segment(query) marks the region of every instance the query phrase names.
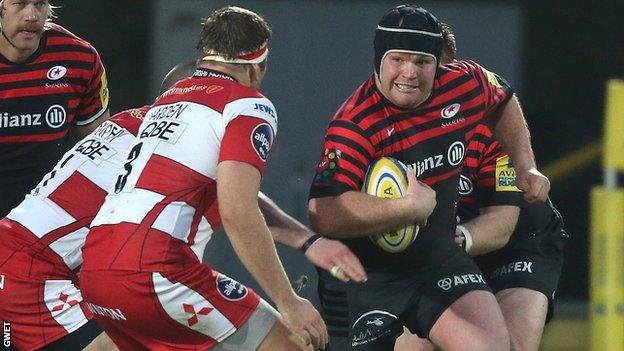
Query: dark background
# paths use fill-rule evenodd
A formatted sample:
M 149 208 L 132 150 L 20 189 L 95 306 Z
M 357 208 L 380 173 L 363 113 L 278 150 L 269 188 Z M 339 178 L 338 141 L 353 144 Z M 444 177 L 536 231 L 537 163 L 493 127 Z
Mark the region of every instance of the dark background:
M 521 9 L 520 57 L 519 94 L 532 132 L 534 148 L 540 166 L 546 165 L 602 137 L 605 83 L 608 78 L 624 78 L 624 40 L 622 36 L 623 1 L 532 1 L 436 1 L 446 6 L 474 4 L 496 7 L 502 4 L 514 4 Z M 166 25 L 154 22 L 155 1 L 59 0 L 51 3 L 61 6 L 57 22 L 89 41 L 98 49 L 106 66 L 111 90 L 111 113 L 150 102 L 155 88 L 150 85 L 150 41 L 161 39 L 153 36 L 153 27 Z M 564 216 L 571 239 L 566 250 L 566 261 L 558 295 L 561 299 L 586 300 L 588 292 L 588 195 L 591 187 L 600 183 L 602 177 L 600 161 L 597 157 L 589 166 L 574 171 L 554 182 L 551 197 Z M 227 244 L 221 239 L 206 252 L 215 266 L 231 272 L 237 270 L 228 267 L 237 260 L 227 249 Z M 300 220 L 305 221 L 305 199 L 301 197 L 295 205 L 277 186 L 272 184 L 268 193 Z M 337 27 L 357 14 L 344 12 L 345 7 L 361 8 L 374 3 L 370 1 L 341 1 L 334 4 L 342 10 L 327 14 L 334 17 Z M 314 164 L 295 158 L 288 167 L 305 184 L 310 178 Z M 295 279 L 301 272 L 313 274 L 308 266 L 300 268 L 301 259 L 297 253 L 281 249 L 281 253 L 299 266 L 288 272 Z M 292 46 L 310 47 L 293 36 L 288 37 L 288 28 L 276 24 L 273 29 L 280 40 L 292 40 Z M 213 1 L 199 1 L 206 4 L 206 10 L 191 17 L 199 35 L 199 18 L 206 15 L 217 6 Z M 292 9 L 303 1 L 264 1 L 265 14 L 272 3 Z M 301 79 L 308 79 L 300 72 L 288 72 L 288 65 L 272 66 L 269 75 L 285 71 Z M 312 133 L 319 149 L 323 130 L 306 131 L 306 126 L 299 126 L 300 133 Z M 317 48 L 341 46 L 341 38 L 314 44 Z M 280 164 L 270 163 L 268 176 L 283 175 L 279 169 Z M 298 25 L 306 13 L 293 13 L 293 25 Z M 332 9 L 331 2 L 308 1 L 322 7 Z M 465 50 L 461 46 L 463 33 L 456 30 L 459 40 L 460 58 Z M 370 29 L 377 23 L 373 21 L 355 25 Z M 291 154 L 278 140 L 278 153 Z M 376 20 L 382 13 L 376 9 L 371 16 Z M 356 77 L 358 82 L 366 78 L 368 71 Z M 341 80 L 341 75 L 331 75 L 328 80 Z M 332 112 L 339 106 L 332 102 L 328 109 Z M 272 99 L 279 109 L 284 102 Z M 242 281 L 249 282 L 249 275 L 242 274 Z M 496 47 L 484 46 L 482 50 L 496 50 Z M 320 89 L 330 88 L 331 84 L 316 86 Z M 245 1 L 231 2 L 245 7 Z M 437 12 L 427 3 L 425 7 Z M 312 66 L 308 75 L 314 74 Z M 186 1 L 174 1 L 183 5 Z M 312 288 L 306 294 L 313 294 Z M 346 92 L 338 100 L 344 99 Z

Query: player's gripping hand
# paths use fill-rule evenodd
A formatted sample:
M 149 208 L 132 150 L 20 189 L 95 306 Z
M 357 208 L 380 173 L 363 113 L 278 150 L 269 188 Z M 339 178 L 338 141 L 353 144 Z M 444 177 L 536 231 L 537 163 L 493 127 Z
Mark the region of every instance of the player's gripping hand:
M 365 282 L 367 278 L 365 271 L 359 259 L 351 251 L 348 247 L 339 241 L 326 238 L 319 239 L 306 250 L 305 255 L 313 264 L 331 273 L 332 267 L 337 267 L 342 271 L 343 275 L 337 278 L 346 282 L 352 280 L 356 282 Z
M 328 334 L 326 326 L 320 314 L 308 300 L 295 295 L 291 300 L 278 308 L 286 325 L 296 334 L 302 337 L 306 343 L 311 345 L 315 350 L 324 349 L 328 342 Z
M 535 168 L 531 168 L 524 172 L 518 173 L 517 178 L 517 187 L 524 192 L 524 197 L 527 202 L 543 202 L 547 199 L 550 188 L 550 180 Z
M 416 177 L 414 168 L 410 166 L 407 170 L 408 188 L 405 197 L 410 199 L 414 207 L 414 222 L 418 225 L 422 227 L 426 226 L 428 217 L 430 216 L 437 204 L 436 193 L 433 189 L 426 184 L 418 180 Z

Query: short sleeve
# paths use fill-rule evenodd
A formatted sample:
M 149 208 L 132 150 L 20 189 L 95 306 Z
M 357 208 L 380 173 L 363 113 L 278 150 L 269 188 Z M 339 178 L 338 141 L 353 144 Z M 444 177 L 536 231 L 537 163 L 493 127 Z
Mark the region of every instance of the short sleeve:
M 98 118 L 108 109 L 109 97 L 108 83 L 106 73 L 103 64 L 99 55 L 95 48 L 91 47 L 93 54 L 93 65 L 89 75 L 87 85 L 84 92 L 81 97 L 77 112 L 77 116 L 75 122 L 76 125 L 86 125 L 92 122 Z
M 491 143 L 486 144 L 478 171 L 476 186 L 479 207 L 483 207 L 499 205 L 504 205 L 521 206 L 523 203 L 523 193 L 516 185 L 516 173 L 512 163 L 508 155 L 504 153 L 500 145 L 496 140 Z
M 247 163 L 257 168 L 262 175 L 264 171 L 267 160 L 275 138 L 275 132 L 272 126 L 265 120 L 257 117 L 239 116 L 229 122 L 226 128 L 221 144 L 219 155 L 219 162 L 231 160 Z
M 337 196 L 347 191 L 354 190 L 359 191 L 363 183 L 367 168 L 374 156 L 374 147 L 358 125 L 348 121 L 340 120 L 333 120 L 327 130 L 320 160 L 317 166 L 310 191 L 310 198 L 314 198 L 330 196 Z
M 472 73 L 479 81 L 482 86 L 485 96 L 486 110 L 485 115 L 488 115 L 506 102 L 512 97 L 514 93 L 513 89 L 507 81 L 499 75 L 484 68 L 474 61 L 464 61 L 472 72 Z

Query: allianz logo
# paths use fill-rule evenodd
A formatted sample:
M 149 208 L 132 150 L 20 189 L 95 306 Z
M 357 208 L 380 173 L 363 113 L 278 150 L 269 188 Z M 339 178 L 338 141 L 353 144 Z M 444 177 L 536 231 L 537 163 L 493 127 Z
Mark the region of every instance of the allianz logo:
M 16 128 L 34 126 L 41 126 L 45 122 L 50 128 L 59 128 L 66 122 L 67 116 L 66 110 L 60 105 L 53 105 L 49 107 L 44 115 L 40 113 L 30 113 L 14 114 L 7 112 L 0 112 L 0 128 Z
M 465 147 L 462 141 L 454 141 L 449 147 L 446 153 L 430 156 L 424 159 L 411 164 L 411 166 L 415 169 L 417 177 L 421 176 L 424 172 L 444 166 L 447 162 L 451 166 L 458 166 L 463 160 L 465 152 Z

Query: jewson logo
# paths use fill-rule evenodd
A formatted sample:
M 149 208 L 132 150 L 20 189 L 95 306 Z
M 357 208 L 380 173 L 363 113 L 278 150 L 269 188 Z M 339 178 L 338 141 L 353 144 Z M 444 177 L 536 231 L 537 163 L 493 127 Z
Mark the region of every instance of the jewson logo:
M 269 152 L 272 146 L 274 138 L 274 135 L 272 127 L 269 124 L 263 123 L 255 127 L 251 135 L 251 142 L 254 149 L 258 155 L 263 161 L 267 160 Z
M 226 299 L 232 301 L 237 301 L 242 299 L 246 297 L 248 291 L 246 287 L 238 282 L 223 274 L 219 274 L 217 277 L 217 287 L 220 294 Z

